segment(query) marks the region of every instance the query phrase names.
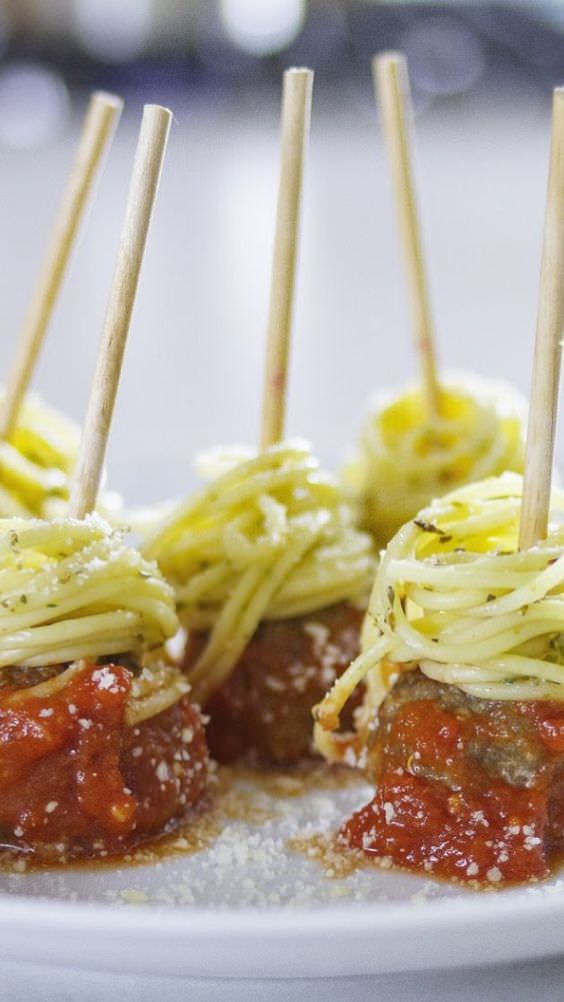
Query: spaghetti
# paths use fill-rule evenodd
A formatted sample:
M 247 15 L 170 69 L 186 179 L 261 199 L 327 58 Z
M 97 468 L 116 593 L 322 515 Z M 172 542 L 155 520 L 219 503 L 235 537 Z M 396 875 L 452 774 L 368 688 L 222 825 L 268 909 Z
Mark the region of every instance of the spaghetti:
M 190 687 L 182 673 L 163 656 L 162 647 L 178 628 L 173 592 L 155 565 L 126 544 L 122 531 L 111 529 L 97 514 L 82 520 L 0 519 L 0 827 L 3 843 L 48 855 L 98 855 L 132 846 L 145 836 L 158 834 L 204 795 L 207 771 L 207 752 L 199 713 L 185 699 Z
M 351 510 L 344 502 L 336 482 L 321 473 L 306 444 L 291 442 L 269 447 L 258 455 L 248 451 L 216 452 L 204 458 L 203 467 L 211 482 L 194 498 L 178 506 L 145 543 L 144 554 L 156 560 L 174 587 L 180 619 L 189 636 L 184 662 L 194 693 L 211 717 L 208 735 L 213 752 L 222 760 L 232 759 L 251 747 L 269 761 L 289 762 L 311 752 L 311 708 L 337 674 L 344 669 L 357 652 L 360 623 L 376 565 L 371 538 L 353 527 Z
M 433 420 L 427 416 L 421 389 L 417 387 L 408 388 L 398 396 L 386 396 L 378 399 L 362 433 L 357 452 L 344 471 L 344 483 L 358 507 L 361 525 L 372 532 L 379 543 L 385 545 L 397 529 L 434 498 L 461 485 L 500 474 L 506 470 L 522 472 L 524 457 L 524 425 L 525 405 L 516 392 L 506 385 L 473 377 L 451 375 L 441 384 L 439 417 Z
M 48 517 L 54 508 L 68 497 L 70 476 L 76 458 L 79 441 L 79 428 L 68 419 L 55 410 L 47 406 L 38 397 L 28 396 L 22 405 L 17 425 L 9 441 L 0 441 L 0 517 L 27 516 Z
M 16 664 L 26 668 L 71 662 L 79 658 L 134 652 L 162 645 L 175 631 L 177 625 L 172 591 L 159 574 L 158 569 L 125 544 L 122 532 L 113 530 L 97 515 L 84 520 L 58 519 L 48 522 L 38 520 L 0 519 L 0 677 L 3 667 Z
M 318 720 L 334 729 L 341 709 L 360 680 L 369 675 L 371 711 L 384 696 L 394 675 L 389 666 L 419 667 L 425 675 L 482 699 L 509 700 L 564 700 L 564 525 L 553 523 L 547 539 L 523 553 L 517 549 L 522 483 L 520 475 L 510 473 L 459 489 L 434 502 L 398 532 L 383 553 L 364 628 L 364 652 L 337 681 L 317 711 Z M 553 491 L 553 512 L 564 512 L 564 492 Z
M 175 590 L 180 619 L 188 630 L 210 630 L 209 639 L 189 675 L 196 696 L 203 702 L 226 680 L 262 620 L 284 620 L 310 613 L 346 599 L 362 599 L 371 584 L 375 564 L 369 537 L 353 528 L 350 510 L 343 502 L 336 483 L 321 473 L 308 448 L 299 442 L 273 446 L 258 455 L 236 451 L 206 457 L 205 468 L 213 476 L 210 484 L 197 497 L 178 507 L 145 545 L 144 554 L 156 560 Z

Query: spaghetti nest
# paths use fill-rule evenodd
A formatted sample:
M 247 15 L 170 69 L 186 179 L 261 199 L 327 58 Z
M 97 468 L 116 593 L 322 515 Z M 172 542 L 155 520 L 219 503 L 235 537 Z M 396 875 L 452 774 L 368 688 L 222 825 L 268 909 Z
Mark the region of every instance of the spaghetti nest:
M 426 413 L 421 389 L 413 387 L 394 397 L 380 397 L 367 421 L 356 454 L 344 470 L 344 483 L 358 506 L 360 524 L 373 533 L 379 544 L 384 545 L 405 522 L 433 499 L 456 487 L 510 470 L 522 473 L 524 460 L 524 426 L 525 404 L 513 389 L 502 384 L 470 376 L 458 377 L 454 375 L 446 378 L 441 387 L 439 417 L 432 419 Z
M 564 491 L 552 492 L 552 519 L 547 538 L 526 551 L 517 549 L 522 490 L 522 476 L 509 473 L 458 489 L 430 505 L 398 532 L 384 552 L 370 601 L 363 637 L 363 651 L 316 709 L 318 747 L 331 758 L 339 757 L 339 742 L 328 733 L 337 729 L 340 711 L 360 679 L 367 679 L 367 693 L 360 730 L 374 718 L 374 710 L 399 672 L 418 666 L 429 678 L 455 686 L 476 697 L 497 700 L 564 700 L 564 523 Z
M 18 699 L 42 695 L 60 687 L 84 667 L 84 660 L 131 654 L 140 658 L 144 651 L 159 647 L 178 630 L 173 591 L 161 576 L 157 566 L 126 545 L 122 532 L 112 529 L 96 514 L 83 520 L 61 519 L 49 521 L 0 518 L 0 684 L 11 686 L 15 667 L 20 686 Z M 188 688 L 176 672 L 159 663 L 155 668 L 139 669 L 132 688 L 131 720 L 141 719 L 170 705 Z M 56 666 L 62 671 L 49 672 L 47 667 Z
M 354 529 L 351 512 L 335 482 L 320 471 L 306 444 L 290 442 L 270 447 L 258 454 L 239 451 L 208 454 L 203 465 L 212 482 L 194 498 L 178 506 L 145 543 L 144 554 L 156 559 L 175 589 L 180 619 L 187 630 L 207 631 L 207 641 L 189 676 L 196 696 L 203 704 L 230 674 L 261 621 L 304 615 L 345 599 L 357 600 L 367 596 L 374 576 L 375 562 L 371 537 Z
M 48 407 L 36 397 L 28 397 L 23 403 L 15 430 L 8 441 L 0 442 L 0 517 L 27 516 L 49 517 L 57 504 L 68 499 L 70 475 L 76 459 L 80 433 L 76 425 L 55 410 Z M 4 394 L 0 393 L 0 407 Z

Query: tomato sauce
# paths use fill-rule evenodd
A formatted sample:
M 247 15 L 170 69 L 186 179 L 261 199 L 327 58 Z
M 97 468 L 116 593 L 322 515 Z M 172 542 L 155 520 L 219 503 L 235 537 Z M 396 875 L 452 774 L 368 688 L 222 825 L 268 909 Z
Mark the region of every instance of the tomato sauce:
M 377 789 L 374 799 L 351 817 L 338 832 L 339 843 L 401 867 L 459 881 L 493 885 L 522 882 L 547 877 L 552 859 L 564 849 L 564 708 L 561 703 L 505 703 L 472 699 L 459 692 L 456 705 L 443 705 L 445 686 L 437 686 L 437 699 L 417 698 L 399 703 L 387 714 L 385 702 L 380 713 L 380 724 L 370 756 Z
M 185 698 L 160 714 L 135 726 L 126 726 L 124 714 L 133 676 L 131 670 L 116 664 L 88 664 L 62 688 L 48 696 L 30 696 L 24 691 L 5 688 L 0 691 L 0 844 L 48 858 L 89 857 L 124 851 L 165 831 L 203 799 L 206 790 L 208 763 L 206 742 L 199 713 Z

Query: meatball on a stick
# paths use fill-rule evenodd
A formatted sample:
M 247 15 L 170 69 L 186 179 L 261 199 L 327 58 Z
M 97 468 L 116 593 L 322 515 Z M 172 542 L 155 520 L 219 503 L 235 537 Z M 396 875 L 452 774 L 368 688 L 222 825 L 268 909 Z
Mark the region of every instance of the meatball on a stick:
M 3 596 L 0 611 L 0 840 L 3 845 L 48 861 L 79 857 L 94 857 L 128 850 L 150 837 L 158 837 L 203 801 L 207 772 L 206 744 L 199 714 L 188 699 L 189 684 L 158 652 L 178 627 L 172 590 L 155 566 L 126 545 L 120 530 L 113 530 L 97 515 L 79 519 L 0 519 L 0 581 Z
M 71 493 L 69 517 L 52 520 L 0 520 L 0 826 L 3 844 L 45 860 L 105 856 L 130 849 L 146 838 L 162 835 L 203 801 L 207 777 L 207 750 L 199 713 L 187 699 L 189 686 L 182 674 L 160 655 L 164 642 L 178 630 L 173 593 L 156 566 L 127 546 L 122 536 L 93 514 L 124 350 L 171 118 L 166 108 L 145 107 L 119 251 L 104 326 L 103 336 Z
M 208 735 L 211 752 L 221 761 L 229 761 L 249 752 L 265 763 L 292 764 L 312 754 L 311 707 L 358 652 L 360 624 L 375 565 L 370 537 L 354 529 L 351 512 L 335 482 L 321 474 L 306 444 L 284 441 L 284 416 L 303 163 L 309 123 L 312 75 L 308 70 L 288 70 L 284 77 L 281 162 L 268 332 L 260 450 L 223 450 L 206 462 L 211 484 L 195 497 L 177 506 L 145 542 L 144 553 L 157 560 L 176 591 L 179 616 L 188 634 L 183 663 L 196 696 L 209 716 Z
M 545 877 L 564 845 L 564 493 L 550 490 L 564 314 L 564 89 L 554 94 L 552 145 L 525 474 L 507 473 L 455 490 L 421 511 L 394 536 L 383 555 L 369 607 L 362 654 L 316 710 L 318 747 L 330 758 L 339 757 L 347 747 L 376 781 L 376 798 L 343 825 L 340 842 L 397 865 L 455 879 L 493 885 Z M 335 738 L 341 708 L 360 680 L 365 680 L 367 694 L 356 734 Z

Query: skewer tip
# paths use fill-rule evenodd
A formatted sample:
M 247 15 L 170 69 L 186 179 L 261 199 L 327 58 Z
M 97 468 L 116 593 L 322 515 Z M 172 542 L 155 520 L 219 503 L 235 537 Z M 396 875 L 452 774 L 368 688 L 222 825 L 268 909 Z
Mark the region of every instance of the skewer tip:
M 148 103 L 143 105 L 143 122 L 147 124 L 149 128 L 156 131 L 163 136 L 167 135 L 171 126 L 173 119 L 173 113 L 168 107 L 153 103 Z
M 373 73 L 389 70 L 395 68 L 405 68 L 407 71 L 407 59 L 403 52 L 399 50 L 385 50 L 374 54 L 372 61 Z
M 144 113 L 154 114 L 165 117 L 169 119 L 173 117 L 173 113 L 168 107 L 153 103 L 144 104 L 143 109 Z
M 116 112 L 121 111 L 124 105 L 124 100 L 119 96 L 103 90 L 98 90 L 93 92 L 91 98 L 92 103 L 98 103 L 102 104 L 106 107 L 114 109 Z

